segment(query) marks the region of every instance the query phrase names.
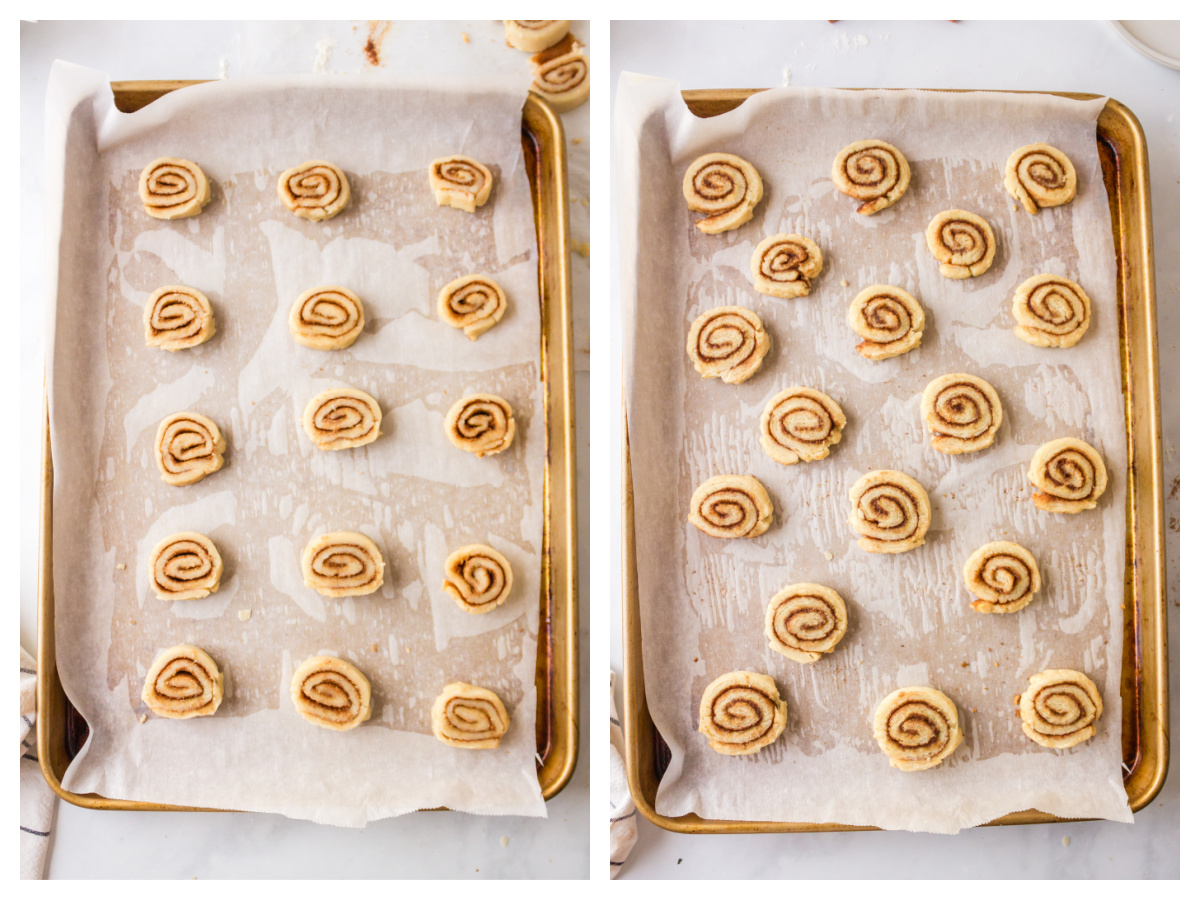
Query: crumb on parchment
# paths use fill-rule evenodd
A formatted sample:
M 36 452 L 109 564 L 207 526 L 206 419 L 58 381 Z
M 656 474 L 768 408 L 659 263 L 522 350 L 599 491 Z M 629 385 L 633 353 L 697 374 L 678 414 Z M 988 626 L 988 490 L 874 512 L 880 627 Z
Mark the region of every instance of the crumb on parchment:
M 252 609 L 243 609 L 238 611 L 238 618 L 243 622 L 247 621 L 251 618 L 252 614 Z
M 841 286 L 845 287 L 849 286 L 849 282 L 845 279 L 841 279 L 840 284 Z
M 378 644 L 373 642 L 370 648 L 370 649 L 372 653 L 378 652 Z
M 509 836 L 502 836 L 500 839 L 500 843 L 502 847 L 507 847 L 509 843 Z
M 829 561 L 833 559 L 833 554 L 828 551 L 823 551 L 823 555 L 826 560 Z
M 144 713 L 139 715 L 138 720 L 140 724 L 144 724 L 147 720 L 148 716 Z
M 1070 836 L 1065 836 L 1061 839 L 1064 847 L 1069 847 L 1071 839 Z
M 116 566 L 117 569 L 122 571 L 126 570 L 126 564 L 124 563 L 117 563 Z

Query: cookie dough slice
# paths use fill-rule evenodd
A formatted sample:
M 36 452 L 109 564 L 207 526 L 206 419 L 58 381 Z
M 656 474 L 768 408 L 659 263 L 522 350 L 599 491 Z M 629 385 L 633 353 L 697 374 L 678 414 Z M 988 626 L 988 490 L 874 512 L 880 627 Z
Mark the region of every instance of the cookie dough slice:
M 226 443 L 216 424 L 204 415 L 188 411 L 172 414 L 161 422 L 156 435 L 156 458 L 163 482 L 175 486 L 182 486 L 194 483 L 222 468 Z
M 926 239 L 929 249 L 941 264 L 939 271 L 945 277 L 953 279 L 963 279 L 984 274 L 992 265 L 996 251 L 996 240 L 990 225 L 978 215 L 962 210 L 955 209 L 938 213 L 926 229 Z
M 732 154 L 718 152 L 702 155 L 689 166 L 683 181 L 683 194 L 689 210 L 701 212 L 706 216 L 694 224 L 696 228 L 705 234 L 714 234 L 740 227 L 752 218 L 754 208 L 763 196 L 763 186 L 760 176 L 752 164 Z
M 324 160 L 310 160 L 298 166 L 285 170 L 280 176 L 277 183 L 277 192 L 285 207 L 298 217 L 314 222 L 329 219 L 343 211 L 349 202 L 351 194 L 349 182 L 345 174 L 338 166 Z
M 1002 423 L 1003 413 L 999 396 L 993 387 L 982 378 L 963 373 L 941 375 L 929 383 L 922 395 L 921 406 L 922 416 L 932 436 L 931 445 L 936 451 L 954 455 L 978 451 L 991 445 Z
M 925 329 L 925 315 L 922 307 L 915 297 L 903 289 L 889 285 L 873 285 L 860 292 L 852 302 L 847 315 L 848 326 L 863 340 L 855 348 L 866 359 L 881 360 L 896 357 L 919 346 Z
M 1017 323 L 1013 330 L 1020 339 L 1032 345 L 1042 347 L 1067 348 L 1075 345 L 1089 328 L 1091 314 L 1091 300 L 1079 285 L 1065 278 L 1049 274 L 1041 274 L 1028 279 L 1015 290 L 1012 309 Z
M 480 457 L 495 455 L 507 449 L 512 443 L 517 428 L 513 409 L 507 401 L 496 395 L 480 393 L 466 396 L 455 403 L 448 412 L 444 421 L 444 429 L 449 439 L 456 447 Z
M 1011 196 L 1019 201 L 1029 214 L 1037 214 L 1043 208 L 1060 206 L 1071 201 L 1076 193 L 1077 179 L 1075 169 L 1069 158 L 1061 151 L 1042 142 L 1024 146 L 1013 152 L 1006 163 L 1004 178 L 1004 187 Z
M 189 160 L 170 157 L 164 157 L 155 160 L 145 167 L 139 179 L 139 194 L 145 212 L 153 218 L 171 220 L 198 215 L 211 199 L 211 188 L 208 178 L 197 164 Z
M 919 483 L 909 475 L 893 470 L 877 470 L 861 477 L 850 489 L 851 510 L 850 523 L 859 536 L 858 545 L 865 551 L 875 553 L 897 553 L 911 550 L 922 545 L 931 521 L 931 509 L 927 493 Z
M 329 730 L 342 731 L 353 729 L 371 717 L 371 686 L 365 675 L 352 664 L 336 657 L 316 656 L 303 661 L 295 670 L 290 686 L 290 694 L 296 710 L 307 722 Z
M 972 553 L 964 567 L 964 578 L 968 590 L 978 598 L 970 604 L 974 610 L 981 613 L 1014 613 L 1027 606 L 1041 587 L 1040 573 L 1035 559 L 1027 549 L 1013 542 L 1000 541 L 987 543 Z
M 1030 677 L 1028 686 L 1018 701 L 1023 730 L 1028 738 L 1044 747 L 1058 750 L 1070 748 L 1091 738 L 1096 732 L 1096 725 L 1103 712 L 1102 698 L 1094 682 L 1081 672 L 1067 669 L 1049 669 Z
M 956 706 L 947 695 L 930 687 L 908 687 L 897 690 L 883 699 L 876 710 L 874 718 L 874 735 L 880 747 L 889 758 L 891 766 L 904 771 L 919 771 L 939 766 L 962 742 L 964 737 L 959 722 Z
M 839 405 L 824 393 L 811 388 L 797 386 L 784 389 L 769 400 L 760 418 L 760 442 L 771 459 L 786 465 L 819 460 L 827 457 L 832 446 L 840 442 L 846 418 Z
M 1074 514 L 1089 509 L 1095 508 L 1107 485 L 1107 474 L 1104 462 L 1098 451 L 1084 441 L 1073 438 L 1062 438 L 1045 443 L 1036 451 L 1028 472 L 1028 478 L 1035 488 L 1033 499 L 1038 508 L 1049 512 Z
M 203 599 L 219 589 L 223 572 L 223 561 L 214 543 L 205 535 L 192 532 L 181 532 L 165 538 L 152 550 L 148 561 L 150 584 L 162 600 L 182 600 Z
M 577 50 L 542 61 L 531 60 L 534 66 L 534 75 L 531 90 L 545 99 L 554 110 L 561 113 L 578 107 L 588 99 L 590 92 L 590 58 Z
M 446 578 L 443 582 L 442 590 L 450 595 L 468 613 L 479 614 L 488 612 L 504 603 L 511 591 L 513 582 L 513 573 L 507 558 L 494 548 L 483 544 L 471 544 L 460 548 L 452 553 L 445 563 Z
M 362 302 L 356 294 L 348 289 L 336 286 L 322 286 L 307 291 L 300 295 L 291 308 L 289 316 L 289 329 L 296 343 L 313 349 L 324 350 L 345 349 L 353 344 L 365 326 L 365 314 Z
M 505 20 L 505 35 L 507 43 L 514 48 L 525 52 L 534 53 L 552 46 L 564 38 L 570 29 L 571 20 Z
M 382 421 L 382 412 L 376 400 L 364 391 L 351 388 L 334 388 L 322 392 L 311 399 L 303 412 L 302 423 L 305 431 L 319 450 L 338 450 L 357 447 L 373 442 L 378 438 Z
M 695 490 L 691 498 L 688 521 L 708 535 L 721 538 L 757 537 L 768 530 L 773 520 L 773 507 L 766 489 L 755 477 L 747 475 L 722 475 L 708 479 Z
M 223 701 L 223 676 L 214 660 L 202 649 L 189 645 L 179 645 L 161 651 L 147 673 L 142 693 L 142 700 L 154 715 L 166 718 L 179 719 L 213 715 Z
M 302 554 L 301 571 L 305 586 L 325 596 L 336 598 L 371 594 L 382 586 L 385 564 L 378 546 L 366 535 L 353 532 L 334 532 L 315 536 L 310 541 Z
M 909 164 L 903 154 L 893 145 L 877 139 L 870 139 L 856 142 L 844 147 L 835 158 L 832 171 L 833 182 L 839 191 L 853 199 L 864 201 L 856 210 L 859 214 L 870 215 L 892 205 L 903 196 L 908 187 L 911 175 Z
M 755 753 L 774 742 L 784 730 L 787 720 L 787 704 L 781 698 L 774 680 L 768 675 L 744 671 L 723 674 L 707 686 L 701 700 L 699 715 L 699 731 L 708 739 L 710 748 L 722 755 L 743 755 Z
M 437 205 L 450 207 L 473 213 L 489 200 L 493 184 L 493 175 L 486 165 L 464 155 L 453 155 L 435 159 L 430 163 L 429 180 Z
M 772 598 L 767 608 L 765 632 L 771 649 L 797 662 L 808 664 L 818 661 L 822 655 L 830 653 L 845 635 L 848 621 L 846 608 L 841 596 L 828 587 L 810 583 L 800 583 L 785 587 Z
M 505 293 L 495 281 L 482 275 L 467 275 L 453 280 L 442 289 L 438 298 L 438 312 L 441 319 L 451 327 L 462 330 L 468 339 L 474 341 L 489 330 L 501 320 L 507 308 L 507 299 Z
M 178 285 L 170 285 L 159 288 L 148 299 L 143 316 L 146 346 L 155 347 L 174 352 L 196 346 L 210 339 L 215 333 L 215 318 L 209 299 L 197 289 Z
M 432 709 L 433 734 L 438 740 L 451 746 L 466 749 L 496 749 L 510 726 L 510 720 L 503 702 L 492 690 L 461 682 L 447 684 L 436 699 Z
M 742 307 L 728 306 L 713 309 L 703 313 L 693 321 L 686 339 L 686 351 L 695 368 L 703 378 L 719 377 L 726 383 L 739 384 L 751 377 L 761 366 L 770 348 L 770 339 L 760 318 L 752 311 Z
M 752 259 L 752 269 L 755 291 L 784 299 L 790 299 L 809 295 L 813 280 L 822 272 L 823 260 L 820 248 L 810 239 L 800 234 L 779 234 L 765 239 L 757 247 Z

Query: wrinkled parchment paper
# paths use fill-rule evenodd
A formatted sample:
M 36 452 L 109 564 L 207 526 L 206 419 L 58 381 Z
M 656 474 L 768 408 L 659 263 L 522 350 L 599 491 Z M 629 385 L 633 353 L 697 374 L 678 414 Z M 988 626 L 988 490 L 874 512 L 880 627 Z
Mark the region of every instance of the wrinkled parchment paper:
M 535 763 L 535 666 L 542 523 L 543 430 L 536 242 L 519 134 L 525 81 L 503 78 L 457 83 L 339 76 L 246 79 L 177 91 L 132 116 L 116 112 L 104 74 L 59 63 L 49 88 L 50 173 L 62 172 L 61 224 L 49 378 L 54 466 L 54 564 L 58 665 L 66 693 L 91 724 L 91 738 L 63 779 L 69 790 L 154 802 L 273 812 L 347 826 L 441 805 L 476 813 L 545 816 Z M 157 651 L 179 642 L 202 646 L 226 672 L 226 699 L 214 717 L 181 721 L 146 716 L 139 692 Z M 372 683 L 373 713 L 367 724 L 345 734 L 314 727 L 297 716 L 287 692 L 294 666 L 320 652 L 341 656 L 360 667 Z M 299 556 L 312 535 L 337 530 L 363 531 L 380 546 L 387 565 L 383 589 L 366 597 L 331 600 L 302 585 Z M 183 529 L 209 534 L 224 555 L 221 590 L 202 601 L 165 603 L 148 587 L 147 555 L 160 538 Z M 191 486 L 174 488 L 160 481 L 152 450 L 158 421 L 171 412 L 191 409 L 213 418 L 230 445 L 223 470 Z M 444 685 L 459 679 L 494 689 L 510 710 L 512 728 L 496 751 L 465 751 L 440 744 L 431 734 L 431 706 Z M 380 438 L 363 449 L 319 452 L 301 429 L 300 414 L 312 395 L 339 384 L 368 390 L 385 411 Z M 364 301 L 368 325 L 351 349 L 324 353 L 296 345 L 286 324 L 288 309 L 304 289 L 330 283 L 352 288 Z M 144 346 L 142 310 L 151 291 L 173 282 L 198 287 L 213 301 L 218 333 L 198 347 L 172 354 Z M 441 591 L 445 557 L 457 547 L 474 541 L 495 545 L 514 565 L 514 589 L 505 605 L 490 614 L 469 616 Z M 180 156 L 198 162 L 213 182 L 213 200 L 199 217 L 164 223 L 143 213 L 136 191 L 140 170 L 158 156 Z M 519 430 L 510 450 L 482 460 L 451 446 L 443 431 L 443 416 L 457 398 L 477 390 L 498 393 L 514 406 Z M 287 212 L 275 193 L 279 171 L 313 158 L 331 160 L 348 172 L 351 206 L 328 222 L 310 223 Z M 445 282 L 467 272 L 493 276 L 510 298 L 505 319 L 476 343 L 440 322 L 436 294 Z M 432 158 L 462 152 L 491 166 L 495 179 L 491 200 L 474 215 L 434 204 L 426 170 Z
M 1041 96 L 781 89 L 756 94 L 734 112 L 702 121 L 688 113 L 676 83 L 626 74 L 621 80 L 615 124 L 626 322 L 624 371 L 631 443 L 645 679 L 650 712 L 673 754 L 656 799 L 658 813 L 719 819 L 826 822 L 951 833 L 1030 806 L 1058 815 L 1133 820 L 1122 785 L 1119 690 L 1125 533 L 1125 443 L 1116 318 L 1114 245 L 1095 141 L 1095 121 L 1105 101 L 1080 102 Z M 700 694 L 717 675 L 740 668 L 770 674 L 788 703 L 788 727 L 775 745 L 747 758 L 718 756 L 697 731 Z M 966 742 L 941 767 L 917 774 L 893 770 L 871 735 L 876 704 L 895 688 L 935 686 L 956 701 Z M 867 470 L 893 467 L 916 477 L 930 495 L 933 524 L 923 548 L 897 555 L 865 554 L 848 524 L 848 488 Z M 1105 705 L 1097 736 L 1068 752 L 1046 751 L 1023 736 L 1013 703 L 1031 675 L 1051 666 L 1083 670 L 1099 685 Z M 1003 402 L 1004 420 L 993 448 L 957 458 L 933 452 L 920 413 L 920 393 L 931 379 L 948 371 L 978 374 L 995 386 Z M 759 415 L 770 396 L 792 383 L 815 387 L 834 397 L 849 418 L 841 441 L 824 461 L 785 467 L 769 460 L 759 443 Z M 836 650 L 813 666 L 800 665 L 770 650 L 763 632 L 766 603 L 782 587 L 803 580 L 826 584 L 847 600 L 850 630 Z M 699 378 L 684 351 L 687 326 L 701 311 L 723 305 L 744 305 L 761 315 L 773 344 L 762 370 L 740 386 Z M 680 192 L 684 172 L 695 156 L 730 151 L 754 163 L 767 187 L 751 222 L 731 232 L 708 237 L 695 229 Z M 1037 446 L 1059 436 L 1079 436 L 1101 450 L 1112 479 L 1098 509 L 1073 517 L 1038 512 L 1024 473 Z M 1011 297 L 1016 285 L 1041 271 L 1061 274 L 1081 283 L 1093 301 L 1091 328 L 1075 349 L 1031 348 L 1012 334 Z M 874 283 L 898 284 L 921 300 L 929 322 L 919 350 L 875 363 L 860 357 L 845 312 L 858 291 Z M 1004 538 L 1026 545 L 1039 561 L 1044 587 L 1033 604 L 1015 615 L 977 615 L 962 581 L 962 565 L 976 546 Z M 754 474 L 766 487 L 775 505 L 775 525 L 756 539 L 714 540 L 685 522 L 691 492 L 703 479 L 725 473 Z M 894 207 L 866 217 L 831 184 L 832 161 L 844 144 L 879 137 L 902 149 L 913 168 L 909 191 Z M 1003 166 L 1012 149 L 1041 140 L 1060 148 L 1074 161 L 1080 185 L 1074 203 L 1030 217 L 1002 189 Z M 963 282 L 943 278 L 923 236 L 929 219 L 948 207 L 975 211 L 991 223 L 1000 247 L 990 272 Z M 783 301 L 753 291 L 749 260 L 759 240 L 779 232 L 805 233 L 820 245 L 826 265 L 809 297 Z

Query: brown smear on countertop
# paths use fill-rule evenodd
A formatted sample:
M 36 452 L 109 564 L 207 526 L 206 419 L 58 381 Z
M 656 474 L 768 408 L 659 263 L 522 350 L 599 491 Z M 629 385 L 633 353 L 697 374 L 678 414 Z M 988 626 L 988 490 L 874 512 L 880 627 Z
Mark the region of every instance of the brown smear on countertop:
M 378 67 L 384 64 L 380 61 L 380 50 L 383 39 L 389 30 L 391 22 L 387 20 L 372 20 L 368 21 L 369 30 L 367 40 L 363 48 L 364 57 L 369 65 Z

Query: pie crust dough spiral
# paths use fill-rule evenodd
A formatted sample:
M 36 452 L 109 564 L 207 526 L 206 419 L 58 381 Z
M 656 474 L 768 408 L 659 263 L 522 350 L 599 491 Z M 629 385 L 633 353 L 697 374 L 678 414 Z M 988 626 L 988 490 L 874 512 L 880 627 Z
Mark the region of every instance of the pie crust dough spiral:
M 160 717 L 178 719 L 213 715 L 221 704 L 223 697 L 223 676 L 214 660 L 203 649 L 188 645 L 178 645 L 163 651 L 158 655 L 147 673 L 142 693 L 142 700 L 151 711 Z
M 683 180 L 683 192 L 689 210 L 703 212 L 706 217 L 696 222 L 695 227 L 703 233 L 715 234 L 736 228 L 752 219 L 754 207 L 763 198 L 763 187 L 761 179 L 754 167 L 744 159 L 728 153 L 710 153 L 697 158 L 689 167 Z
M 197 164 L 185 159 L 165 157 L 155 160 L 145 167 L 139 179 L 139 195 L 146 213 L 156 219 L 171 220 L 198 215 L 211 199 L 211 187 L 207 177 Z
M 1025 342 L 1035 346 L 1065 348 L 1073 346 L 1081 339 L 1090 324 L 1091 308 L 1090 298 L 1078 284 L 1060 276 L 1044 274 L 1029 278 L 1016 289 L 1012 310 L 1018 324 L 1014 328 L 1014 333 Z
M 1029 685 L 1019 699 L 1019 708 L 1023 731 L 1034 742 L 1051 749 L 1067 749 L 1091 738 L 1096 732 L 1096 725 L 1103 712 L 1102 698 L 1095 684 L 1083 673 L 1066 669 L 1049 669 L 1030 677 Z
M 496 749 L 509 728 L 510 720 L 503 703 L 493 691 L 461 682 L 447 684 L 435 701 L 432 710 L 433 733 L 437 739 L 453 747 L 469 749 Z
M 922 416 L 932 435 L 931 446 L 937 451 L 948 454 L 963 454 L 983 449 L 991 445 L 1002 423 L 1003 414 L 1000 399 L 994 388 L 982 378 L 963 373 L 941 375 L 929 383 L 922 395 L 921 408 Z
M 150 585 L 163 600 L 190 600 L 203 598 L 219 590 L 223 568 L 223 561 L 217 548 L 206 535 L 185 531 L 165 538 L 152 550 L 149 560 Z
M 319 450 L 338 450 L 361 446 L 375 441 L 379 435 L 382 418 L 382 412 L 376 400 L 364 391 L 351 388 L 334 388 L 322 392 L 311 399 L 304 410 L 302 420 L 304 429 Z
M 209 299 L 201 292 L 193 288 L 177 285 L 171 285 L 158 288 L 148 299 L 143 316 L 146 346 L 161 348 L 172 352 L 196 346 L 206 341 L 215 334 L 215 319 Z
M 760 421 L 760 441 L 764 449 L 773 460 L 786 465 L 819 460 L 828 457 L 831 446 L 840 442 L 846 421 L 845 415 L 837 403 L 825 394 L 815 389 L 797 386 L 783 390 L 772 397 L 764 408 Z
M 1075 513 L 1094 508 L 1107 487 L 1107 473 L 1102 457 L 1094 448 L 1080 439 L 1062 438 L 1047 442 L 1036 451 L 1027 476 L 1036 489 L 1032 499 L 1039 508 L 1054 513 Z
M 833 182 L 839 191 L 854 199 L 864 201 L 856 210 L 860 214 L 872 214 L 890 206 L 902 197 L 908 188 L 911 174 L 907 160 L 897 148 L 883 141 L 871 139 L 853 143 L 843 148 L 835 159 L 832 171 Z
M 1043 208 L 1064 205 L 1073 199 L 1076 193 L 1077 177 L 1072 163 L 1062 151 L 1043 143 L 1037 143 L 1022 147 L 1012 153 L 1006 164 L 1004 179 L 1004 187 L 1013 198 L 1019 200 L 1029 214 L 1036 214 Z
M 480 544 L 470 544 L 462 547 L 452 553 L 445 563 L 446 578 L 441 589 L 453 597 L 460 607 L 472 614 L 486 613 L 504 603 L 512 589 L 513 577 L 511 566 L 503 554 L 488 545 Z
M 686 350 L 696 369 L 703 378 L 719 377 L 726 383 L 739 384 L 751 377 L 761 366 L 770 348 L 770 339 L 760 318 L 751 310 L 735 306 L 713 308 L 702 314 L 692 322 L 687 338 Z
M 312 221 L 319 221 L 331 218 L 341 212 L 347 205 L 350 199 L 350 185 L 344 172 L 337 166 L 326 161 L 312 160 L 284 171 L 278 179 L 277 191 L 285 206 L 297 216 Z
M 907 291 L 891 285 L 873 285 L 860 292 L 850 305 L 847 316 L 849 327 L 864 340 L 855 347 L 860 354 L 869 360 L 881 360 L 896 357 L 913 349 L 920 345 L 925 325 L 925 314 L 919 302 Z
M 438 314 L 444 322 L 454 328 L 461 329 L 472 342 L 489 330 L 501 320 L 507 308 L 506 294 L 494 280 L 481 275 L 466 275 L 450 282 L 441 290 L 438 300 Z
M 163 482 L 175 486 L 182 486 L 194 483 L 219 470 L 223 466 L 226 443 L 215 423 L 205 416 L 192 412 L 178 412 L 167 417 L 161 422 L 156 435 L 156 458 Z
M 371 687 L 366 677 L 352 664 L 334 657 L 316 656 L 303 661 L 293 675 L 290 688 L 291 697 L 296 710 L 304 719 L 312 724 L 332 730 L 345 731 L 356 727 L 371 717 Z
M 753 255 L 752 266 L 755 290 L 768 295 L 785 299 L 807 296 L 810 292 L 812 281 L 822 272 L 823 260 L 819 247 L 807 237 L 797 234 L 780 234 L 765 239 L 758 245 Z
M 926 239 L 929 249 L 940 262 L 940 273 L 945 277 L 953 279 L 963 279 L 984 274 L 991 266 L 996 252 L 995 236 L 989 224 L 982 218 L 970 212 L 955 209 L 938 213 L 927 227 Z
M 824 654 L 829 653 L 844 636 L 847 628 L 847 612 L 843 599 L 832 589 L 813 583 L 801 583 L 785 587 L 771 599 L 766 614 L 766 632 L 770 648 L 795 661 L 806 664 L 816 662 Z
M 385 564 L 381 553 L 376 544 L 367 536 L 353 532 L 335 532 L 315 536 L 306 546 L 300 563 L 305 586 L 325 596 L 336 598 L 371 594 L 382 586 Z
M 981 613 L 1013 613 L 1027 606 L 1041 587 L 1040 573 L 1035 559 L 1027 549 L 1013 542 L 1000 541 L 987 543 L 973 552 L 964 566 L 964 577 L 967 589 L 978 598 L 971 603 L 972 609 Z
M 532 53 L 546 49 L 564 38 L 570 29 L 571 20 L 505 20 L 505 36 L 509 45 L 519 50 Z
M 451 207 L 473 213 L 489 199 L 493 183 L 493 175 L 488 167 L 470 157 L 455 155 L 435 159 L 431 162 L 429 172 L 430 183 L 437 205 Z
M 775 741 L 785 728 L 787 717 L 787 703 L 782 700 L 773 679 L 767 675 L 744 671 L 723 674 L 707 686 L 701 699 L 699 731 L 708 739 L 710 748 L 723 755 L 743 755 L 757 752 Z
M 454 445 L 481 458 L 502 452 L 510 446 L 515 435 L 516 425 L 513 411 L 509 403 L 499 396 L 483 393 L 467 395 L 456 402 L 447 414 L 444 425 L 447 436 Z
M 723 538 L 756 537 L 767 531 L 773 520 L 773 507 L 766 489 L 755 477 L 747 475 L 722 475 L 708 479 L 695 490 L 691 498 L 688 519 L 694 526 L 712 537 Z
M 336 286 L 322 286 L 307 291 L 300 295 L 292 306 L 289 316 L 289 328 L 296 343 L 313 349 L 324 350 L 345 349 L 353 344 L 365 326 L 365 312 L 360 298 L 348 289 Z
M 908 551 L 922 545 L 930 524 L 931 510 L 927 493 L 915 479 L 901 472 L 890 470 L 876 470 L 861 477 L 851 488 L 849 494 L 852 506 L 850 524 L 859 535 L 858 544 L 864 551 L 877 553 L 896 553 Z
M 929 687 L 910 687 L 897 690 L 883 699 L 876 710 L 874 718 L 874 733 L 879 746 L 890 759 L 891 766 L 904 771 L 918 771 L 936 767 L 962 743 L 963 737 L 955 704 L 944 693 Z
M 574 51 L 535 63 L 535 71 L 531 91 L 543 97 L 556 112 L 564 112 L 576 108 L 588 99 L 590 92 L 590 58 L 578 51 Z

